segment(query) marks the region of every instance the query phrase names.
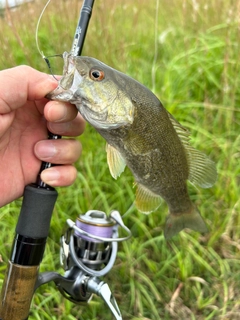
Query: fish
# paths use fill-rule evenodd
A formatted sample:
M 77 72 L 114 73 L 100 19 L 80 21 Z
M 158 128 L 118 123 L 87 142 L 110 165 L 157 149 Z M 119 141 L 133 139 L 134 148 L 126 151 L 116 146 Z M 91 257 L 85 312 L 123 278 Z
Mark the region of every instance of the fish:
M 208 232 L 208 228 L 195 204 L 191 201 L 187 187 L 187 179 L 193 184 L 202 188 L 211 188 L 217 180 L 217 172 L 215 163 L 203 153 L 194 148 L 190 143 L 190 132 L 178 122 L 163 106 L 158 97 L 140 82 L 92 57 L 74 56 L 67 52 L 63 54 L 64 62 L 63 75 L 59 82 L 58 87 L 47 95 L 47 99 L 70 102 L 75 105 L 85 120 L 96 129 L 101 136 L 106 140 L 107 161 L 111 175 L 116 179 L 124 170 L 127 165 L 134 176 L 136 188 L 135 206 L 141 212 L 148 214 L 158 209 L 161 203 L 161 199 L 165 200 L 168 206 L 169 213 L 166 219 L 164 234 L 165 238 L 169 239 L 186 228 L 203 233 Z

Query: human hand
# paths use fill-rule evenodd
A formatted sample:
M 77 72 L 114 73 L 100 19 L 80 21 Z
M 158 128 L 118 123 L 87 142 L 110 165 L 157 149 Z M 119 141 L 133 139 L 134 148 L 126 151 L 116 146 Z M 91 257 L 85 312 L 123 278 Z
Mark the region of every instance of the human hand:
M 74 105 L 65 103 L 46 100 L 45 95 L 57 87 L 57 82 L 50 76 L 27 66 L 20 66 L 10 69 L 0 71 L 0 196 L 0 207 L 20 197 L 23 193 L 25 185 L 36 182 L 37 175 L 42 161 L 53 163 L 57 165 L 45 170 L 41 173 L 41 177 L 42 181 L 54 187 L 59 186 L 67 186 L 73 183 L 76 177 L 76 170 L 72 164 L 79 158 L 81 151 L 81 146 L 79 142 L 73 139 L 46 140 L 48 135 L 47 128 L 53 133 L 65 136 L 74 137 L 79 135 L 84 131 L 85 123 Z

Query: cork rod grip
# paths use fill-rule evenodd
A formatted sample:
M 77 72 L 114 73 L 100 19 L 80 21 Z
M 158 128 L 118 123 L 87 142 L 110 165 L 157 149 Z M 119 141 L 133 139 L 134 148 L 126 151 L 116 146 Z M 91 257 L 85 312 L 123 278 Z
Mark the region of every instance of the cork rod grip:
M 7 273 L 4 281 L 1 295 L 0 308 L 0 320 L 26 320 L 28 317 L 30 306 L 34 292 L 34 287 L 37 279 L 39 266 L 23 266 L 14 264 L 9 261 Z

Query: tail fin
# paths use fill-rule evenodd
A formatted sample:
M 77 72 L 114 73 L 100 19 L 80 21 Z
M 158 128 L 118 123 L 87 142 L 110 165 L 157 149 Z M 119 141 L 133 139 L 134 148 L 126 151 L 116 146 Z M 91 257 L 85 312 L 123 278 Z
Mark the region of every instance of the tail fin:
M 192 212 L 190 213 L 185 213 L 177 215 L 171 214 L 171 212 L 167 218 L 166 223 L 166 225 L 164 231 L 164 235 L 166 239 L 168 239 L 172 237 L 179 232 L 185 228 L 189 228 L 195 231 L 198 231 L 204 233 L 208 232 L 208 229 L 197 208 L 193 206 Z

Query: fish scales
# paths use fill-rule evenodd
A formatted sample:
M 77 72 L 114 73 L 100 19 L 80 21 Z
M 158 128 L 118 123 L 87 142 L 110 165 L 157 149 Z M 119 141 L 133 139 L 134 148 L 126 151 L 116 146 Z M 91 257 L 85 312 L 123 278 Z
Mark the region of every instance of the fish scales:
M 143 184 L 153 192 L 162 196 L 170 206 L 174 207 L 172 211 L 178 211 L 179 201 L 173 203 L 173 199 L 178 198 L 184 189 L 182 184 L 185 184 L 188 177 L 188 167 L 185 153 L 182 145 L 168 118 L 167 113 L 159 103 L 159 100 L 155 106 L 149 101 L 143 101 L 142 105 L 145 111 L 149 114 L 149 118 L 147 122 L 141 109 L 137 109 L 132 126 L 128 126 L 118 129 L 109 130 L 109 131 L 98 129 L 97 130 L 108 142 L 116 148 L 119 148 L 124 156 L 127 165 L 134 174 L 136 182 Z M 181 198 L 188 202 L 190 201 L 186 190 Z M 118 142 L 121 139 L 121 146 Z M 122 135 L 124 138 L 119 138 Z
M 82 115 L 102 136 L 107 142 L 107 158 L 110 171 L 115 179 L 123 172 L 126 165 L 130 168 L 135 178 L 137 187 L 135 204 L 139 211 L 149 213 L 156 210 L 159 206 L 162 198 L 167 202 L 169 210 L 164 233 L 166 238 L 170 238 L 184 228 L 190 228 L 197 231 L 206 232 L 207 228 L 198 210 L 190 199 L 187 188 L 187 179 L 199 186 L 205 188 L 212 186 L 217 178 L 216 165 L 205 155 L 191 146 L 189 141 L 190 139 L 188 131 L 177 122 L 173 117 L 162 105 L 158 98 L 147 88 L 135 80 L 93 58 L 87 57 L 74 57 L 65 52 L 64 57 L 65 62 L 64 73 L 57 89 L 48 94 L 48 98 L 55 100 L 68 101 L 76 105 Z

